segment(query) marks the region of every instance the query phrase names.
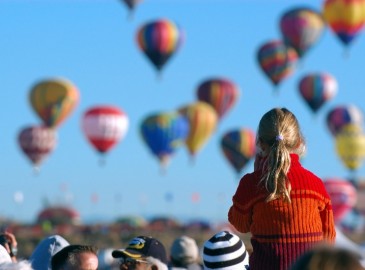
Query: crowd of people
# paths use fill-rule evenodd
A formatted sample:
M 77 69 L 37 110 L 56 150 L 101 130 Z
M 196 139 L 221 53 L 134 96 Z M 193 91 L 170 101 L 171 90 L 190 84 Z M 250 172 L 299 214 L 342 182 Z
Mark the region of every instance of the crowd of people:
M 336 270 L 349 269 L 356 270 L 365 269 L 363 265 L 364 258 L 359 257 L 353 250 L 335 246 L 336 231 L 330 198 L 321 179 L 300 164 L 300 158 L 305 150 L 305 142 L 297 119 L 293 113 L 285 108 L 274 108 L 263 115 L 260 121 L 256 137 L 257 155 L 255 161 L 254 172 L 244 175 L 232 199 L 232 204 L 228 213 L 228 219 L 238 232 L 251 234 L 252 250 L 249 252 L 238 234 L 227 230 L 219 231 L 206 241 L 200 250 L 194 238 L 184 235 L 176 238 L 168 251 L 161 241 L 153 237 L 141 235 L 133 238 L 126 247 L 112 250 L 111 255 L 112 259 L 108 265 L 99 264 L 98 251 L 96 247 L 77 243 L 70 243 L 58 234 L 50 236 L 40 242 L 29 259 L 17 260 L 16 255 L 17 245 L 15 236 L 8 232 L 2 235 L 5 240 L 0 247 L 0 269 L 35 270 L 95 270 L 99 269 L 142 270 L 261 270 Z

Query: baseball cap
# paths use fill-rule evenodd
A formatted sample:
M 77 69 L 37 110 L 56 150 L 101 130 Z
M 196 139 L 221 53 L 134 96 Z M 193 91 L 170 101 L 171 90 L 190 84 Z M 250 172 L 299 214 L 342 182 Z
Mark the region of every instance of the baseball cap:
M 137 258 L 148 257 L 152 257 L 158 259 L 163 263 L 167 264 L 167 260 L 166 251 L 164 246 L 161 242 L 154 238 L 145 236 L 140 236 L 133 238 L 125 249 L 120 249 L 112 251 L 112 256 L 115 258 L 126 257 Z
M 176 261 L 180 262 L 182 264 L 188 264 L 196 262 L 199 256 L 199 250 L 196 242 L 194 239 L 187 236 L 182 236 L 176 239 L 175 239 L 171 247 L 170 254 L 172 258 Z

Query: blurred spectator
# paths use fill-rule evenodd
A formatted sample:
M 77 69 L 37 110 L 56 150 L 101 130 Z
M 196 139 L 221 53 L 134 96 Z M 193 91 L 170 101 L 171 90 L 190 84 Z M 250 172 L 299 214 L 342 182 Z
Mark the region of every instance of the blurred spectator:
M 120 259 L 120 269 L 123 270 L 133 269 L 140 270 L 145 270 L 149 269 L 156 270 L 168 270 L 167 261 L 166 250 L 163 244 L 158 240 L 154 238 L 145 236 L 138 236 L 130 241 L 126 249 L 121 249 L 112 251 L 112 257 Z
M 52 256 L 51 260 L 51 264 L 52 270 L 79 270 L 83 269 L 92 270 L 98 270 L 98 265 L 97 250 L 95 247 L 87 245 L 68 245 L 62 249 Z
M 13 234 L 9 232 L 5 232 L 1 234 L 0 235 L 0 245 L 2 245 L 6 250 L 10 256 L 12 261 L 15 262 L 17 261 L 16 257 L 17 253 L 17 242 L 14 234 Z
M 43 239 L 36 247 L 30 257 L 30 261 L 34 270 L 51 270 L 51 257 L 63 248 L 69 245 L 69 242 L 62 237 L 58 235 L 53 235 Z
M 10 262 L 0 263 L 0 270 L 33 270 L 33 269 L 30 262 L 26 260 L 21 260 L 17 262 Z
M 196 242 L 194 239 L 187 236 L 182 236 L 175 239 L 171 246 L 170 253 L 170 269 L 175 270 L 182 268 L 190 270 L 201 270 L 203 266 L 199 264 L 199 250 Z
M 309 251 L 308 251 L 301 256 L 297 260 L 292 267 L 291 270 L 348 270 L 364 270 L 365 268 L 361 265 L 359 257 L 354 252 L 347 249 L 331 246 L 319 246 Z
M 204 243 L 203 257 L 204 269 L 207 270 L 211 270 L 218 269 L 223 270 L 227 269 L 232 270 L 240 270 L 249 269 L 249 255 L 242 240 L 236 235 L 227 231 L 221 231 L 216 234 L 211 238 Z

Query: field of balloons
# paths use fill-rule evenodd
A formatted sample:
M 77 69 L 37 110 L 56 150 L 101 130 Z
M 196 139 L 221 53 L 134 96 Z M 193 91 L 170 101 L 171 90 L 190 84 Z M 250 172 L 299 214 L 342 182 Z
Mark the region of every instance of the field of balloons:
M 154 208 L 163 213 L 202 216 L 209 212 L 214 218 L 223 219 L 240 176 L 251 169 L 255 152 L 255 129 L 262 114 L 274 106 L 284 106 L 294 111 L 303 125 L 303 131 L 308 140 L 308 155 L 303 162 L 323 178 L 333 201 L 336 221 L 347 231 L 365 231 L 364 184 L 361 176 L 365 150 L 365 136 L 363 132 L 363 109 L 361 89 L 365 84 L 362 68 L 364 53 L 365 0 L 326 0 L 297 4 L 287 1 L 253 3 L 249 1 L 216 1 L 210 4 L 203 0 L 169 3 L 161 0 L 89 1 L 58 1 L 52 5 L 45 0 L 32 6 L 22 1 L 0 3 L 3 8 L 4 34 L 13 34 L 2 51 L 6 60 L 0 67 L 4 77 L 5 94 L 1 128 L 4 143 L 2 179 L 10 179 L 1 186 L 0 197 L 13 203 L 0 209 L 4 215 L 22 219 L 14 213 L 38 212 L 42 200 L 50 204 L 69 204 L 95 215 L 106 212 L 110 215 L 150 213 Z M 10 15 L 23 14 L 30 24 L 17 23 Z M 8 119 L 10 108 L 17 108 L 16 121 Z M 278 34 L 273 39 L 268 26 L 275 24 Z M 206 17 L 197 16 L 198 8 L 206 7 Z M 104 29 L 91 22 L 92 14 L 97 17 Z M 255 14 L 263 21 L 252 23 L 257 29 L 249 29 Z M 221 8 L 230 18 L 226 21 L 218 16 Z M 232 53 L 238 47 L 245 52 L 242 62 L 240 52 Z M 202 32 L 194 36 L 194 31 L 201 23 Z M 180 153 L 186 151 L 190 164 Z M 337 55 L 323 55 L 327 50 Z M 33 47 L 21 49 L 22 44 Z M 122 39 L 109 38 L 123 35 Z M 209 16 L 211 7 L 216 10 Z M 317 123 L 323 118 L 322 127 Z M 99 155 L 100 163 L 94 161 Z M 241 27 L 243 32 L 234 32 Z M 133 200 L 135 207 L 128 205 Z M 265 11 L 260 10 L 265 3 Z

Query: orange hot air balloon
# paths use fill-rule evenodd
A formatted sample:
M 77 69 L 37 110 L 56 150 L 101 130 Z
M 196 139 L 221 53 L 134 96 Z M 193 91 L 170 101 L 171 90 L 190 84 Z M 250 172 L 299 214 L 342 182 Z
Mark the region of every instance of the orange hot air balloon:
M 325 0 L 323 8 L 323 15 L 329 26 L 344 45 L 349 45 L 365 26 L 365 0 Z
M 199 101 L 195 103 L 185 106 L 179 109 L 179 112 L 183 115 L 189 120 L 190 128 L 189 134 L 185 142 L 191 156 L 195 156 L 207 142 L 210 137 L 213 133 L 215 131 L 218 119 L 218 115 L 212 106 L 204 102 Z
M 231 109 L 236 102 L 238 98 L 239 94 L 239 90 L 237 86 L 231 81 L 227 79 L 221 78 L 212 78 L 203 81 L 198 87 L 197 92 L 198 100 L 206 102 L 212 106 L 216 111 L 220 119 Z
M 65 79 L 46 79 L 48 80 L 43 80 L 35 84 L 32 88 L 29 96 L 32 107 L 37 114 L 41 119 L 46 126 L 54 128 L 59 126 L 70 114 L 73 111 L 79 100 L 79 93 L 75 85 L 71 82 Z

